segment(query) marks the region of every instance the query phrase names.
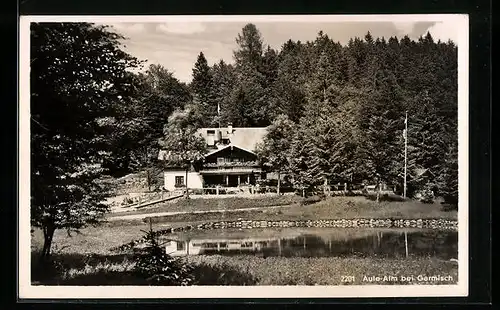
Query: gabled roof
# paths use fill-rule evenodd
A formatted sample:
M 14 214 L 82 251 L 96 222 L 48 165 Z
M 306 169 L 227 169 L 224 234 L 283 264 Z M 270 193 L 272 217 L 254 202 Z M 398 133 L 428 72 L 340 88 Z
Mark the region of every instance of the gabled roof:
M 218 128 L 213 127 L 211 128 L 202 128 L 198 129 L 198 133 L 208 142 L 208 131 L 215 131 L 216 134 L 218 130 L 220 130 L 222 139 L 229 139 L 229 144 L 220 148 L 216 150 L 211 151 L 204 156 L 208 156 L 218 152 L 230 146 L 237 147 L 245 151 L 255 154 L 257 144 L 261 142 L 267 132 L 267 127 L 233 127 L 230 133 L 228 127 L 224 127 Z M 160 150 L 158 156 L 158 160 L 164 160 L 170 156 L 170 154 L 164 150 Z
M 221 135 L 223 139 L 229 139 L 230 144 L 252 152 L 254 152 L 257 144 L 262 141 L 267 131 L 266 127 L 232 127 L 232 133 L 228 132 L 228 127 L 223 127 L 221 128 L 201 128 L 197 131 L 208 141 L 208 136 L 207 132 L 210 130 L 218 131 L 216 130 L 221 130 Z
M 238 148 L 242 150 L 250 153 L 255 154 L 255 152 L 249 150 L 244 148 L 237 145 L 230 144 L 218 149 L 214 150 L 203 156 L 206 157 L 207 157 L 214 154 L 226 149 L 231 148 L 231 149 L 235 147 L 236 148 Z

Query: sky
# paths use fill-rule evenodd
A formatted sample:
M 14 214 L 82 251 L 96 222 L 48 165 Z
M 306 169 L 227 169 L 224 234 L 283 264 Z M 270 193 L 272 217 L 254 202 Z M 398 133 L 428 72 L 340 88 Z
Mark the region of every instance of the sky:
M 233 63 L 233 52 L 237 47 L 235 39 L 247 22 L 241 21 L 192 21 L 184 22 L 176 21 L 172 22 L 146 22 L 108 23 L 114 30 L 127 38 L 123 43 L 124 50 L 141 60 L 146 60 L 146 66 L 150 64 L 161 64 L 170 71 L 181 81 L 188 83 L 191 79 L 192 69 L 199 53 L 203 52 L 210 66 L 222 59 L 228 63 Z M 392 22 L 388 21 L 338 22 L 294 22 L 286 21 L 278 22 L 252 21 L 261 33 L 265 45 L 279 50 L 282 44 L 289 39 L 302 42 L 313 41 L 321 30 L 335 41 L 346 44 L 350 38 L 358 37 L 362 38 L 369 30 L 374 38 L 396 36 L 400 38 L 407 34 L 411 39 L 416 39 L 429 31 L 435 40 L 447 41 L 451 40 L 457 42 L 458 29 L 451 22 L 423 21 L 419 22 L 405 21 Z

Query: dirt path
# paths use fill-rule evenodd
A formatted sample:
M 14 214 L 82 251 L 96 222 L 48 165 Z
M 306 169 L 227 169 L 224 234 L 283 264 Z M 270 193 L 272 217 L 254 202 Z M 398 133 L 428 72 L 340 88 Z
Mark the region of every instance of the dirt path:
M 143 219 L 149 217 L 157 217 L 174 215 L 185 214 L 195 214 L 218 213 L 225 213 L 247 211 L 264 210 L 291 207 L 293 205 L 283 205 L 281 206 L 258 207 L 250 208 L 245 208 L 226 210 L 220 209 L 222 210 L 214 210 L 192 211 L 165 212 L 156 212 L 141 214 L 135 214 L 116 216 L 111 216 L 107 218 L 108 221 L 121 220 L 128 220 Z

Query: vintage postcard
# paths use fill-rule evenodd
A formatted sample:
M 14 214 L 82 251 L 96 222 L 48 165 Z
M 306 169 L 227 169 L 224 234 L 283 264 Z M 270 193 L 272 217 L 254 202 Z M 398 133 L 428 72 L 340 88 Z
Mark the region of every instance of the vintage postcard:
M 276 15 L 270 16 L 28 16 L 20 17 L 19 190 L 19 298 L 270 298 L 415 297 L 468 296 L 468 15 Z

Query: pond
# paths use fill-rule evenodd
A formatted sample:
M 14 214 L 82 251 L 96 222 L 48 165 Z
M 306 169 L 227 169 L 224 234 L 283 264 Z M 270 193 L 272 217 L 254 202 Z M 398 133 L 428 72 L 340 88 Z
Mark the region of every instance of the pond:
M 166 252 L 173 256 L 194 255 L 257 255 L 265 257 L 270 256 L 299 257 L 323 257 L 327 256 L 348 257 L 381 257 L 394 258 L 410 256 L 417 257 L 433 257 L 447 260 L 458 257 L 458 235 L 456 231 L 445 231 L 418 229 L 380 229 L 302 228 L 304 229 L 292 228 L 288 229 L 262 229 L 244 230 L 232 229 L 205 231 L 195 231 L 176 233 L 162 237 L 161 243 L 165 248 Z

